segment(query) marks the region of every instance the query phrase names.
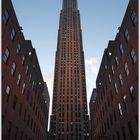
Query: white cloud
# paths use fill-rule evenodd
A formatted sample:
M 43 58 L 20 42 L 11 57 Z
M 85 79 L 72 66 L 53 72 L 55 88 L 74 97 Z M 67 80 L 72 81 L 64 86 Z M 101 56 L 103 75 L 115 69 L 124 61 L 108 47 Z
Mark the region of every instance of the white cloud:
M 89 69 L 92 71 L 93 74 L 97 75 L 98 72 L 98 69 L 99 69 L 99 61 L 98 61 L 98 58 L 95 58 L 95 57 L 91 57 L 85 60 L 86 67 L 89 72 Z M 88 68 L 90 68 L 88 69 Z
M 52 94 L 53 90 L 53 71 L 51 71 L 48 73 L 43 75 L 44 80 L 47 84 L 49 92 L 49 94 Z

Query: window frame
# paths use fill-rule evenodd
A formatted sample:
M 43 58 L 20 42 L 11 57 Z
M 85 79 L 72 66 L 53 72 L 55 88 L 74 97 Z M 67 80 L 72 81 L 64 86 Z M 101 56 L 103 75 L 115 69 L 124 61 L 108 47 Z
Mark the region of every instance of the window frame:
M 6 48 L 4 53 L 3 60 L 7 65 L 10 55 L 10 52 L 8 48 Z
M 133 9 L 130 16 L 133 26 L 134 25 L 135 27 L 138 22 L 138 17 L 135 11 Z
M 7 9 L 5 9 L 3 14 L 2 15 L 2 19 L 5 25 L 8 23 L 10 16 L 10 15 Z

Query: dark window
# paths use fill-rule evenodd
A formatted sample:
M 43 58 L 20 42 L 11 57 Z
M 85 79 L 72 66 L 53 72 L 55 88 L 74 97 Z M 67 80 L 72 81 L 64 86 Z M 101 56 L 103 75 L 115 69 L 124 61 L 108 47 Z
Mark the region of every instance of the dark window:
M 15 134 L 15 140 L 17 140 L 18 131 L 18 127 L 16 127 Z
M 27 112 L 25 108 L 24 115 L 24 123 L 26 120 L 26 114 Z
M 116 111 L 114 109 L 113 113 L 114 111 L 114 119 L 116 122 L 117 118 L 116 115 Z
M 120 103 L 118 105 L 119 115 L 120 115 L 124 114 L 122 112 L 122 107 Z
M 129 88 L 129 91 L 132 103 L 134 100 L 134 86 L 131 85 Z
M 120 135 L 118 131 L 117 132 L 117 140 L 120 140 Z
M 6 48 L 5 51 L 3 58 L 3 61 L 6 63 L 8 63 L 8 60 L 10 56 L 10 52 L 8 48 Z
M 124 48 L 122 44 L 121 43 L 119 47 L 121 55 L 125 54 L 124 53 Z
M 19 86 L 20 85 L 21 75 L 22 74 L 18 74 L 17 85 Z
M 123 140 L 126 140 L 126 136 L 125 127 L 122 127 L 122 132 Z
M 115 88 L 115 92 L 118 93 L 118 86 L 116 82 L 114 86 Z
M 10 139 L 11 132 L 12 128 L 12 122 L 9 122 L 9 124 L 7 132 L 7 138 Z
M 22 90 L 22 94 L 24 94 L 26 85 L 27 84 L 23 83 Z
M 18 96 L 14 95 L 13 104 L 13 109 L 15 110 L 17 102 L 17 97 Z
M 131 137 L 134 137 L 134 134 L 131 122 L 129 120 L 128 124 L 129 132 Z
M 28 72 L 29 68 L 27 64 L 26 68 L 26 72 L 25 72 L 28 76 Z
M 125 29 L 124 36 L 127 42 L 128 41 L 130 40 L 130 35 L 128 29 Z
M 22 104 L 20 102 L 19 112 L 19 116 L 21 116 L 22 110 Z
M 138 21 L 138 17 L 135 11 L 133 10 L 130 17 L 131 17 L 131 20 L 134 26 L 136 25 Z
M 28 115 L 27 124 L 29 127 L 30 119 L 30 115 Z
M 115 135 L 113 135 L 113 140 L 117 140 L 115 138 Z
M 20 138 L 20 140 L 23 140 L 23 131 L 21 131 Z
M 123 98 L 124 108 L 125 109 L 127 109 L 127 99 L 126 94 Z
M 21 63 L 23 66 L 25 62 L 25 56 L 23 55 Z
M 7 85 L 6 89 L 6 93 L 9 97 L 11 89 L 9 85 Z
M 131 53 L 131 57 L 134 64 L 135 63 L 137 62 L 137 58 L 134 48 L 132 49 L 130 55 Z
M 19 54 L 20 53 L 21 47 L 20 43 L 17 44 L 16 53 Z
M 15 76 L 14 75 L 16 70 L 16 64 L 14 62 L 12 65 L 11 71 L 11 75 Z
M 9 13 L 7 9 L 6 9 L 3 14 L 2 17 L 4 24 L 6 24 L 8 22 L 9 18 Z
M 12 28 L 10 36 L 11 41 L 12 39 L 13 41 L 16 35 L 16 32 L 14 28 Z
M 112 74 L 114 74 L 115 73 L 113 64 L 112 66 Z
M 129 70 L 127 62 L 126 62 L 124 66 L 124 69 L 127 76 L 129 75 Z
M 11 88 L 8 84 L 6 88 L 7 101 L 8 102 L 11 90 Z
M 115 58 L 116 65 L 119 65 L 119 60 L 117 56 Z
M 119 80 L 121 87 L 123 85 L 123 81 L 121 73 L 119 76 Z

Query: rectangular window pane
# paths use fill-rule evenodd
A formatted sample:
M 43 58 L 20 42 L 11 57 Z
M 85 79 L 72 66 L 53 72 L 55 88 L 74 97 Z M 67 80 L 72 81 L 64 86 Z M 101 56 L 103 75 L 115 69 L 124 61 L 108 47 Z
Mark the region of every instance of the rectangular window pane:
M 130 40 L 130 35 L 128 29 L 126 29 L 124 33 L 124 36 L 127 42 L 128 41 Z
M 131 14 L 131 20 L 134 26 L 138 23 L 138 17 L 135 11 L 133 10 Z
M 15 29 L 14 28 L 11 30 L 10 39 L 13 40 L 14 40 L 16 33 Z
M 135 136 L 134 135 L 133 128 L 132 129 L 132 124 L 129 120 L 128 124 L 129 132 L 131 137 Z
M 6 9 L 3 14 L 2 17 L 4 24 L 6 24 L 8 22 L 9 18 L 9 13 L 7 9 Z

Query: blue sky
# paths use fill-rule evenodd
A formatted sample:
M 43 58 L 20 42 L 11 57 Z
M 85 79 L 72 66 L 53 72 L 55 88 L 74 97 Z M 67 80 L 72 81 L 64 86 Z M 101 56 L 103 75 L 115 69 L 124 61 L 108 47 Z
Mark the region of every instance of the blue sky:
M 118 31 L 118 27 L 121 26 L 122 20 L 124 16 L 129 0 L 78 0 L 78 6 L 80 11 L 81 19 L 81 24 L 83 39 L 83 46 L 85 55 L 86 73 L 87 89 L 87 93 L 88 103 L 90 98 L 92 90 L 96 84 L 96 79 L 98 71 L 103 54 L 104 50 L 107 46 L 109 40 L 115 39 L 116 34 Z M 57 46 L 57 35 L 59 24 L 59 15 L 62 8 L 62 0 L 12 0 L 16 13 L 20 26 L 22 26 L 25 39 L 30 39 L 34 48 L 36 49 L 37 54 L 42 72 L 43 76 L 47 83 L 49 89 L 50 97 L 52 97 L 53 78 L 54 70 L 55 57 L 55 53 Z

